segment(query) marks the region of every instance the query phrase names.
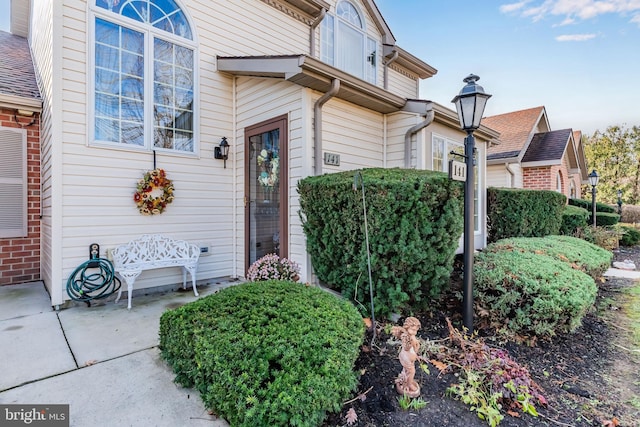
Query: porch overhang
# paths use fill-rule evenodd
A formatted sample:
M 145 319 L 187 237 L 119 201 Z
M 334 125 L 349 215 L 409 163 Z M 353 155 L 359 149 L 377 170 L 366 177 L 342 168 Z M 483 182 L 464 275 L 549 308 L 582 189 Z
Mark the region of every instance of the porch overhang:
M 330 4 L 322 0 L 283 0 L 287 3 L 295 7 L 313 17 L 318 17 L 323 10 L 329 10 Z
M 279 56 L 217 57 L 217 70 L 223 72 L 238 76 L 245 76 L 269 78 L 279 78 L 320 92 L 325 93 L 331 88 L 331 82 L 337 78 L 340 82 L 340 88 L 335 97 L 374 111 L 385 114 L 401 111 L 412 111 L 415 102 L 394 94 L 320 61 L 305 55 L 291 55 L 289 56 Z

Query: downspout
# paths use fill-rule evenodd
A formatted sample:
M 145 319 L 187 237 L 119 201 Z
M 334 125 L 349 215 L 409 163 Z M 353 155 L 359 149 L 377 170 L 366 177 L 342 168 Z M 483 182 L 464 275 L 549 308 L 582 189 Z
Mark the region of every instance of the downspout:
M 340 88 L 340 79 L 333 79 L 330 90 L 320 97 L 314 104 L 314 175 L 321 175 L 323 162 L 322 157 L 322 106 L 337 94 Z
M 511 176 L 511 183 L 510 187 L 513 188 L 515 188 L 515 171 L 511 169 L 511 165 L 510 163 L 506 163 L 505 166 L 507 171 Z
M 320 13 L 318 17 L 311 23 L 310 30 L 310 56 L 315 58 L 316 42 L 316 37 L 315 32 L 317 27 L 321 22 L 324 18 L 326 14 L 326 9 L 323 8 Z
M 399 54 L 397 50 L 394 50 L 392 55 L 389 59 L 385 61 L 383 69 L 383 79 L 384 89 L 388 91 L 388 66 L 392 63 L 398 58 Z
M 425 117 L 424 121 L 414 126 L 407 131 L 405 135 L 405 139 L 404 168 L 410 168 L 411 152 L 411 137 L 419 131 L 430 125 L 433 122 L 435 114 L 434 109 L 428 111 Z
M 233 172 L 232 183 L 233 192 L 232 211 L 233 209 L 232 218 L 238 218 L 238 209 L 237 204 L 238 192 L 237 185 L 238 187 L 236 154 L 238 150 L 237 145 L 237 76 L 234 76 L 232 80 L 232 138 L 234 149 L 232 165 Z M 232 237 L 233 241 L 232 245 L 233 249 L 232 261 L 233 265 L 232 276 L 234 279 L 239 277 L 238 270 L 237 244 L 238 234 L 238 228 L 237 223 L 234 219 L 232 229 Z M 247 213 L 243 211 L 243 216 Z

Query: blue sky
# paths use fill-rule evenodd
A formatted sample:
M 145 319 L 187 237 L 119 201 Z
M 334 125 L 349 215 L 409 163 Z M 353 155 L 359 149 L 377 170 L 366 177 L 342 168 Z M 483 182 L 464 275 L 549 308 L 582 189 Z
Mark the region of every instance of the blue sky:
M 479 75 L 481 85 L 493 96 L 488 102 L 485 114 L 492 115 L 545 105 L 552 129 L 572 128 L 590 134 L 614 124 L 632 126 L 640 123 L 640 0 L 449 0 L 375 0 L 399 46 L 439 70 L 435 76 L 421 83 L 421 97 L 454 108 L 450 102 L 463 86 L 462 79 L 472 72 Z M 8 32 L 9 0 L 0 0 L 0 29 Z
M 439 73 L 421 83 L 421 97 L 454 108 L 450 101 L 464 85 L 462 79 L 471 73 L 480 75 L 479 82 L 491 96 L 484 115 L 494 115 L 544 105 L 553 130 L 572 128 L 589 134 L 613 124 L 640 125 L 640 0 L 536 0 L 523 1 L 467 0 L 437 1 L 415 0 L 376 0 L 377 5 L 394 35 L 399 46 L 436 68 Z

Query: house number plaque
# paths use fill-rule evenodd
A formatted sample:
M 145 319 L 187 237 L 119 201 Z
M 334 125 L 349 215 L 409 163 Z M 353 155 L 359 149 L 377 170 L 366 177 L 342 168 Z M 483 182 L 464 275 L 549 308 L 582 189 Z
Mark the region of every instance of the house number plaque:
M 335 166 L 339 166 L 340 164 L 340 155 L 338 154 L 326 152 L 324 154 L 324 164 L 329 165 Z
M 467 169 L 465 163 L 459 161 L 453 160 L 449 160 L 449 178 L 453 180 L 462 181 L 466 181 Z

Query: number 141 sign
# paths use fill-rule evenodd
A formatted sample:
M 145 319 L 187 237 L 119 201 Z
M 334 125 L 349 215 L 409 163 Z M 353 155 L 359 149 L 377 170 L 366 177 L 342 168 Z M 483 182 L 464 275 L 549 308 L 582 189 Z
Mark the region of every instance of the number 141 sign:
M 466 181 L 467 172 L 467 168 L 465 163 L 459 161 L 453 160 L 449 160 L 449 178 L 453 180 L 462 181 Z

